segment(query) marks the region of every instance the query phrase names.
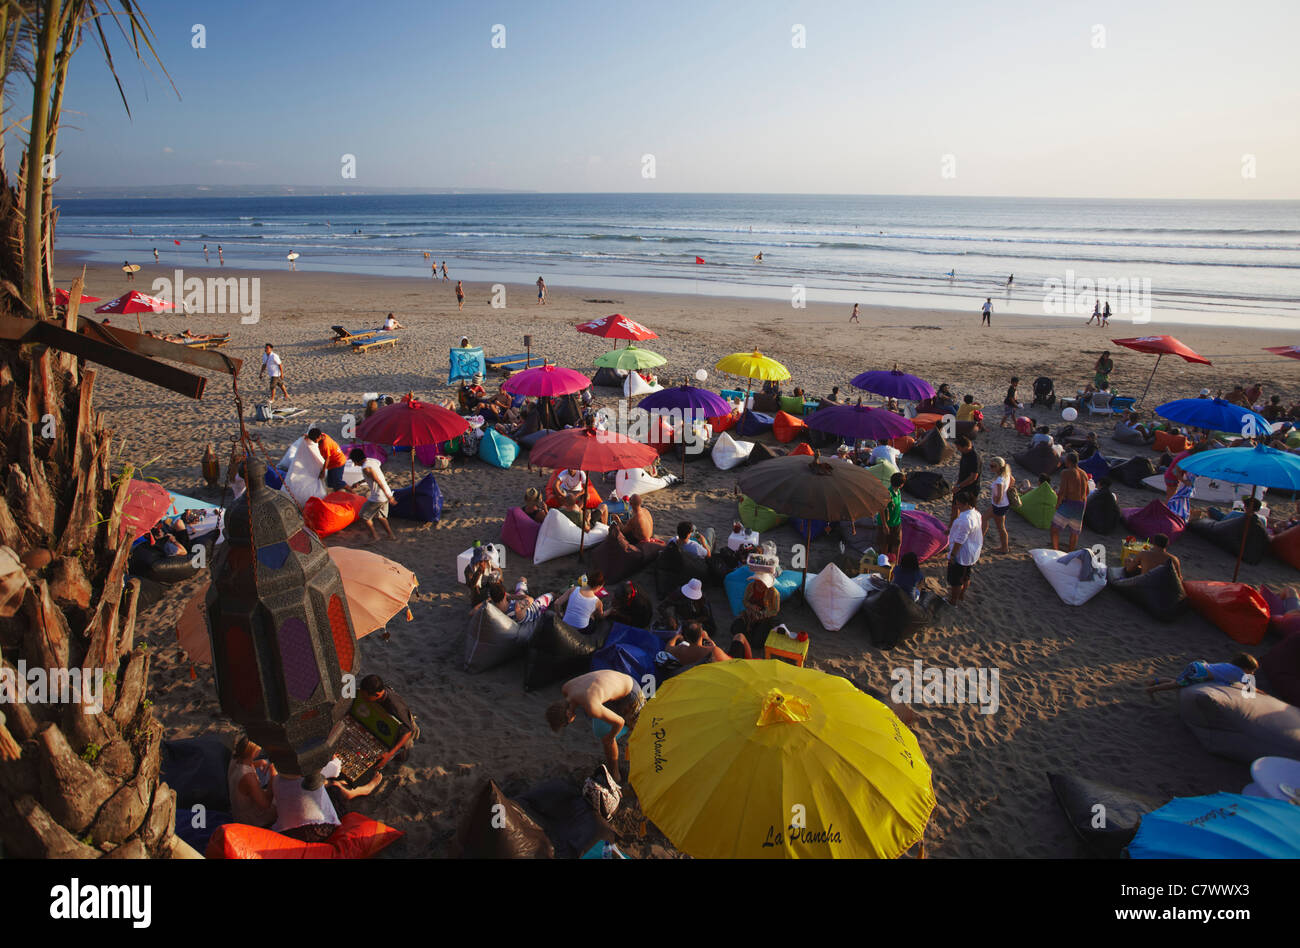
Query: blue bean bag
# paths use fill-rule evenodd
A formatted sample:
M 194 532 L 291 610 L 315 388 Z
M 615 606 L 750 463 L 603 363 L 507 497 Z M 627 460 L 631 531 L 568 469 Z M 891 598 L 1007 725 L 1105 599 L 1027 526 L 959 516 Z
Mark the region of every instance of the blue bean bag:
M 741 423 L 739 432 L 741 436 L 753 436 L 771 430 L 774 422 L 774 415 L 751 411 L 747 411 L 744 416 Z
M 795 529 L 800 538 L 807 539 L 809 535 L 809 529 L 811 526 L 811 539 L 815 540 L 824 535 L 829 522 L 822 520 L 806 520 L 793 516 L 787 523 Z
M 490 465 L 502 468 L 509 468 L 517 457 L 519 452 L 519 446 L 513 441 L 491 428 L 486 428 L 478 450 L 478 457 Z
M 1110 477 L 1110 463 L 1101 453 L 1095 453 L 1079 463 L 1078 467 L 1095 480 Z
M 592 655 L 591 670 L 616 670 L 631 676 L 639 685 L 643 684 L 648 676 L 655 676 L 655 656 L 662 648 L 661 640 L 652 632 L 615 622 L 608 634 L 604 645 Z
M 730 572 L 724 579 L 724 587 L 733 615 L 739 616 L 743 610 L 743 601 L 744 593 L 754 573 L 745 565 Z M 779 592 L 782 604 L 800 587 L 800 572 L 786 569 L 776 578 L 774 586 Z
M 413 489 L 409 487 L 399 489 L 393 492 L 397 503 L 391 507 L 389 516 L 421 522 L 436 522 L 440 517 L 442 509 L 442 495 L 433 474 L 427 474 Z

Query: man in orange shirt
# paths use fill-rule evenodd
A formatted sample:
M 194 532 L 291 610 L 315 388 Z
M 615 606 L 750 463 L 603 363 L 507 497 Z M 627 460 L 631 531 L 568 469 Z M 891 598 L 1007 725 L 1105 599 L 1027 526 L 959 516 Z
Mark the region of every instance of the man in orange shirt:
M 316 444 L 325 462 L 321 475 L 330 489 L 335 490 L 341 490 L 345 488 L 344 479 L 344 469 L 347 462 L 347 458 L 336 441 L 316 427 L 312 427 L 306 437 Z

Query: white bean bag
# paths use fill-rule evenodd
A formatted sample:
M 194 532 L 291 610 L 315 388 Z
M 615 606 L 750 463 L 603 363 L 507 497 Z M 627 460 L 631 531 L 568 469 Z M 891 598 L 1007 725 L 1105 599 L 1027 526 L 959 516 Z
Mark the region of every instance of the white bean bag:
M 324 464 L 324 459 L 315 443 L 307 441 L 305 437 L 299 439 L 291 446 L 292 454 L 284 480 L 283 488 L 295 501 L 300 508 L 311 497 L 323 498 L 327 492 L 325 482 L 319 477 Z
M 630 372 L 623 386 L 624 397 L 635 397 L 648 394 L 662 390 L 662 386 L 657 384 L 653 385 L 648 383 L 636 372 Z
M 867 576 L 858 577 L 862 582 L 850 578 L 833 563 L 828 565 L 819 573 L 807 580 L 805 598 L 826 630 L 833 631 L 841 629 L 858 610 L 867 596 Z
M 634 494 L 643 495 L 666 487 L 668 483 L 667 479 L 651 476 L 641 469 L 624 469 L 617 473 L 615 481 L 615 489 L 619 497 L 630 496 Z
M 739 466 L 748 458 L 754 447 L 754 442 L 737 441 L 731 437 L 728 432 L 723 432 L 717 437 L 712 450 L 712 458 L 715 466 L 722 470 L 729 470 Z
M 1078 606 L 1084 604 L 1105 588 L 1107 584 L 1107 576 L 1104 568 L 1099 571 L 1089 565 L 1087 579 L 1083 578 L 1078 560 L 1063 564 L 1059 561 L 1068 554 L 1061 551 L 1044 549 L 1031 549 L 1030 554 L 1039 570 L 1061 599 L 1069 605 Z
M 609 529 L 607 525 L 598 523 L 593 526 L 583 542 L 580 529 L 557 509 L 550 509 L 539 530 L 534 553 L 534 564 L 538 564 L 570 554 L 575 554 L 579 551 L 580 543 L 587 549 L 592 549 L 608 537 Z
M 883 460 L 887 461 L 896 468 L 899 463 L 903 453 L 898 449 L 886 444 L 881 444 L 873 448 L 869 456 L 869 460 L 873 465 L 877 462 Z

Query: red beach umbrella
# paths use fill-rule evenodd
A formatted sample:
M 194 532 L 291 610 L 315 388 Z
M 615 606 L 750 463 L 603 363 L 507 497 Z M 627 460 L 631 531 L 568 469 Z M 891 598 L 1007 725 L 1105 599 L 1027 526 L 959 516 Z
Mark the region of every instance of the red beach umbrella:
M 658 338 L 656 333 L 641 324 L 618 313 L 580 324 L 576 328 L 580 332 L 611 339 L 622 339 L 636 341 Z
M 1280 346 L 1278 347 L 1265 347 L 1265 350 L 1278 355 L 1295 359 L 1300 359 L 1300 346 Z
M 1138 403 L 1139 405 L 1145 397 L 1160 361 L 1164 354 L 1176 355 L 1188 362 L 1211 365 L 1210 360 L 1198 354 L 1172 336 L 1166 335 L 1156 335 L 1113 340 L 1111 342 L 1140 352 L 1157 355 L 1156 364 Z
M 380 409 L 357 426 L 355 441 L 362 442 L 411 447 L 442 444 L 468 431 L 469 423 L 465 418 L 441 406 L 420 401 L 408 394 L 399 401 Z M 412 487 L 415 483 L 415 458 L 412 450 L 411 455 Z
M 139 315 L 143 312 L 159 313 L 165 310 L 174 308 L 172 303 L 134 291 L 131 291 L 95 309 L 95 313 L 129 314 L 133 313 L 137 315 L 138 328 L 143 331 Z
M 67 306 L 70 301 L 70 296 L 69 292 L 61 288 L 56 288 L 55 293 L 55 297 L 56 305 Z M 83 293 L 80 299 L 82 303 L 100 302 L 102 298 L 87 295 Z
M 128 486 L 119 528 L 119 537 L 130 534 L 132 542 L 149 533 L 171 506 L 172 500 L 170 493 L 161 484 L 133 479 Z
M 548 364 L 520 371 L 504 382 L 502 386 L 503 390 L 510 394 L 534 397 L 545 397 L 560 396 L 574 393 L 590 386 L 592 381 L 584 374 L 575 370 Z

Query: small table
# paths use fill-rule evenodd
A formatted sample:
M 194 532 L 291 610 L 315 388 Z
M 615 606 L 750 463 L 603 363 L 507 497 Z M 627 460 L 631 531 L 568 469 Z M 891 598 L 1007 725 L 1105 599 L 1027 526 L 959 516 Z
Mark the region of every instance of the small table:
M 1137 558 L 1141 553 L 1151 549 L 1151 544 L 1147 541 L 1136 541 L 1122 543 L 1121 562 L 1122 566 L 1126 569 L 1135 564 Z
M 764 645 L 764 659 L 776 658 L 784 660 L 800 667 L 804 667 L 805 662 L 809 648 L 810 638 L 801 642 L 791 638 L 780 632 L 774 630 L 769 633 Z

